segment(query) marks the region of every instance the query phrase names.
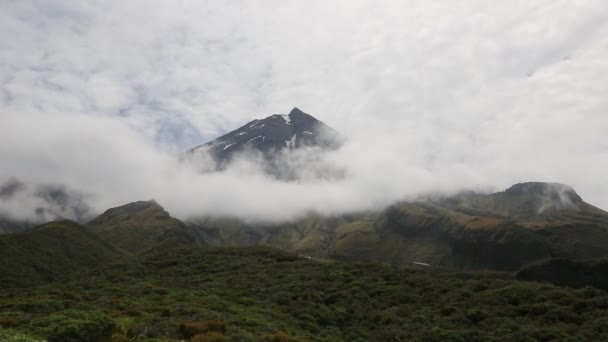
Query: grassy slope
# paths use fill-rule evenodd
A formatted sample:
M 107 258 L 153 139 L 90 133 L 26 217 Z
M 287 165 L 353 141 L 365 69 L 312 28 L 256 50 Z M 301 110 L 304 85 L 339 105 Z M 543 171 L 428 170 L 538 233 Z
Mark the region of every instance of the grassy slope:
M 608 340 L 608 296 L 604 292 L 590 288 L 577 290 L 511 280 L 496 274 L 465 275 L 431 272 L 426 269 L 400 269 L 373 264 L 321 263 L 268 248 L 253 247 L 249 248 L 196 248 L 148 253 L 138 257 L 132 256 L 74 276 L 72 281 L 28 289 L 0 290 L 0 325 L 11 325 L 17 330 L 43 334 L 56 325 L 61 325 L 65 309 L 74 315 L 79 312 L 84 316 L 108 314 L 116 322 L 115 341 L 128 339 L 174 341 L 179 338 L 177 328 L 181 323 L 195 321 L 194 326 L 209 340 L 213 336 L 229 341 L 254 341 L 275 336 L 277 341 L 291 341 L 279 329 L 294 339 L 316 341 L 527 341 L 561 339 L 572 336 L 579 340 Z
M 6 235 L 0 235 L 0 287 L 36 285 L 43 282 L 63 279 L 71 272 L 97 265 L 120 255 L 119 251 L 114 247 L 108 244 L 82 226 L 72 221 L 61 221 L 48 223 L 23 233 Z
M 205 244 L 201 239 L 185 227 L 184 223 L 173 217 L 154 201 L 140 201 L 110 209 L 86 225 L 104 240 L 116 246 L 129 253 L 136 253 L 143 252 L 159 245 L 173 246 L 187 244 Z

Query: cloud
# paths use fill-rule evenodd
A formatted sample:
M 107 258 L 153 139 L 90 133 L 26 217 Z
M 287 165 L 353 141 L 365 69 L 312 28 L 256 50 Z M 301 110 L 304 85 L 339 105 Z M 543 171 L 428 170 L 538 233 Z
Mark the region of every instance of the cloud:
M 94 212 L 131 201 L 154 198 L 180 218 L 196 214 L 234 214 L 245 217 L 286 219 L 312 210 L 336 212 L 374 208 L 427 191 L 455 191 L 462 188 L 503 189 L 516 182 L 538 180 L 571 184 L 585 200 L 608 209 L 608 146 L 605 142 L 608 76 L 608 5 L 603 1 L 519 1 L 500 4 L 477 0 L 448 3 L 409 0 L 378 3 L 369 1 L 269 1 L 262 5 L 241 1 L 168 1 L 148 2 L 90 1 L 14 1 L 4 4 L 0 23 L 0 182 L 14 177 L 27 184 L 59 184 L 86 193 Z M 276 182 L 255 171 L 256 164 L 243 162 L 225 173 L 202 176 L 174 164 L 174 155 L 261 116 L 288 112 L 295 105 L 349 136 L 352 141 L 340 152 L 330 154 L 317 163 L 344 171 L 347 178 L 334 182 L 309 177 L 305 184 Z

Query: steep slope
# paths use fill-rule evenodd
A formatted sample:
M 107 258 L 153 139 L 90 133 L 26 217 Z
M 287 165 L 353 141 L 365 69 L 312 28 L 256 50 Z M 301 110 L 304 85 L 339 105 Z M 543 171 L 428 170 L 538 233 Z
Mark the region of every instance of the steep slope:
M 9 234 L 0 236 L 0 287 L 28 286 L 50 281 L 65 279 L 67 274 L 95 266 L 121 255 L 118 249 L 102 240 L 82 226 L 72 221 L 60 221 L 48 223 L 20 234 Z
M 421 262 L 436 266 L 466 269 L 482 269 L 515 270 L 528 263 L 549 257 L 592 258 L 608 256 L 608 213 L 586 203 L 569 187 L 545 183 L 527 183 L 516 185 L 504 192 L 487 195 L 469 193 L 447 198 L 429 198 L 422 201 L 396 204 L 381 212 L 326 218 L 312 216 L 296 222 L 275 225 L 243 223 L 233 220 L 198 219 L 190 222 L 193 229 L 198 230 L 211 245 L 261 245 L 272 246 L 314 257 L 353 261 L 378 261 L 400 265 Z
M 155 200 L 149 201 L 140 201 L 110 209 L 87 224 L 89 228 L 104 240 L 130 253 L 139 253 L 161 245 L 165 247 L 178 246 L 185 244 L 205 244 L 192 230 L 190 230 L 179 220 L 172 217 Z

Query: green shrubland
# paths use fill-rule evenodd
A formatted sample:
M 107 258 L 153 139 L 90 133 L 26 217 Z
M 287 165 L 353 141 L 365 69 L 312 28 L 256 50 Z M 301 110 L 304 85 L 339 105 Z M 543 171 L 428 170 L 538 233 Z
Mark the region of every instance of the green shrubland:
M 269 248 L 250 248 L 190 248 L 148 253 L 114 260 L 95 268 L 74 273 L 65 282 L 53 282 L 33 287 L 13 287 L 0 290 L 0 325 L 4 327 L 1 333 L 19 334 L 21 341 L 47 340 L 52 341 L 294 341 L 495 341 L 608 340 L 608 296 L 604 291 L 590 287 L 579 289 L 564 288 L 542 283 L 518 281 L 503 273 L 458 274 L 419 268 L 398 268 L 375 264 L 359 264 L 318 262 Z

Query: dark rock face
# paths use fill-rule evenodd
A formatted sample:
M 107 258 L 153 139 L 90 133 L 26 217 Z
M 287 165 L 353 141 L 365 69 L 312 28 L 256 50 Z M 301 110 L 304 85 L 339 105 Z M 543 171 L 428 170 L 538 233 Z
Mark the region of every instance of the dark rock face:
M 288 114 L 276 114 L 261 120 L 254 120 L 243 126 L 212 141 L 189 150 L 187 154 L 193 156 L 200 154 L 207 154 L 213 157 L 221 168 L 238 154 L 248 151 L 260 152 L 265 159 L 270 160 L 276 159 L 276 154 L 281 151 L 299 149 L 305 147 L 318 147 L 322 149 L 335 149 L 340 147 L 346 139 L 336 131 L 320 121 L 296 108 Z

